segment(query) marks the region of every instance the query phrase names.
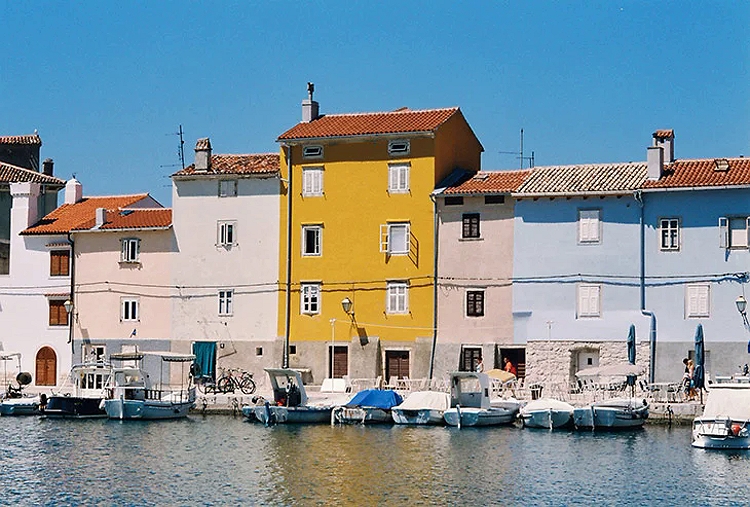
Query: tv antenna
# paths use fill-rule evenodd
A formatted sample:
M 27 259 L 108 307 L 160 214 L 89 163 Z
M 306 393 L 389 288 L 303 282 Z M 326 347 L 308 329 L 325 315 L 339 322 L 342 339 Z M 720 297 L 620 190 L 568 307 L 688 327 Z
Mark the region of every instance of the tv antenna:
M 177 154 L 180 160 L 180 164 L 174 164 L 160 165 L 160 167 L 177 167 L 181 166 L 183 170 L 185 167 L 184 144 L 184 132 L 180 124 L 178 132 L 167 134 L 166 135 L 170 136 L 174 135 L 179 137 L 179 143 L 178 150 Z
M 524 169 L 524 161 L 529 161 L 529 168 L 533 168 L 535 166 L 534 159 L 534 151 L 531 151 L 531 156 L 524 156 L 524 130 L 522 127 L 520 130 L 520 151 L 517 152 L 513 151 L 503 151 L 497 152 L 501 154 L 505 154 L 516 155 L 517 160 L 520 160 L 520 169 Z

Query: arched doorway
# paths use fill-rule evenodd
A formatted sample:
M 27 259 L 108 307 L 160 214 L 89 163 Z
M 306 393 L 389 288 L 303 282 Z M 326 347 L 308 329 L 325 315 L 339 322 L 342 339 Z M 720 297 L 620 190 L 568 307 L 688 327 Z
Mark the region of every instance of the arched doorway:
M 36 373 L 35 377 L 37 386 L 52 386 L 56 385 L 56 353 L 51 347 L 45 346 L 39 350 L 36 356 Z

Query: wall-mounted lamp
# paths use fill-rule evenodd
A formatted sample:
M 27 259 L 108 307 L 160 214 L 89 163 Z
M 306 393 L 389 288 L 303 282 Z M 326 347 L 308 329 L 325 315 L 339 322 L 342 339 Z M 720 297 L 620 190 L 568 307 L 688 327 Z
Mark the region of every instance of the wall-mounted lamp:
M 735 303 L 738 311 L 741 315 L 743 319 L 745 326 L 748 326 L 747 311 L 747 301 L 743 295 L 741 295 L 736 299 Z
M 353 302 L 347 297 L 341 301 L 342 308 L 346 314 L 351 316 L 353 318 L 354 314 L 353 310 L 352 312 Z
M 69 314 L 72 312 L 73 308 L 73 302 L 69 299 L 64 302 L 64 307 L 67 313 Z

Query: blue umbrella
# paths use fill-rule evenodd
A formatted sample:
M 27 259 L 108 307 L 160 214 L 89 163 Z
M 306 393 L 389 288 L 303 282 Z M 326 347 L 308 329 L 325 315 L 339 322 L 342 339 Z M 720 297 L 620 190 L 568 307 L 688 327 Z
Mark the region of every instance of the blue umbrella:
M 697 389 L 703 389 L 705 381 L 705 359 L 704 336 L 702 324 L 699 323 L 697 327 L 694 340 L 695 342 L 695 369 L 693 375 L 694 387 Z
M 636 331 L 635 326 L 631 324 L 627 338 L 627 344 L 628 360 L 630 364 L 635 365 L 636 363 Z M 627 376 L 627 381 L 628 385 L 633 386 L 635 385 L 635 376 Z

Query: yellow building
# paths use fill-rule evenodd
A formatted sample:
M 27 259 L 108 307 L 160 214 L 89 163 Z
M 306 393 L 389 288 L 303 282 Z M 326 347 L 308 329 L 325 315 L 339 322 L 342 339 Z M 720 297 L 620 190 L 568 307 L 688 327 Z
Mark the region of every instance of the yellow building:
M 289 347 L 285 362 L 292 368 L 310 368 L 315 383 L 329 377 L 373 378 L 380 375 L 385 380 L 395 377 L 425 378 L 428 373 L 433 339 L 435 243 L 434 204 L 430 196 L 437 184 L 458 168 L 472 172 L 479 171 L 482 147 L 459 108 L 424 110 L 401 109 L 391 112 L 320 115 L 310 87 L 309 98 L 303 102 L 303 121 L 279 136 L 282 178 L 286 185 L 282 195 L 280 280 L 282 285 L 279 301 L 279 335 L 288 340 Z

